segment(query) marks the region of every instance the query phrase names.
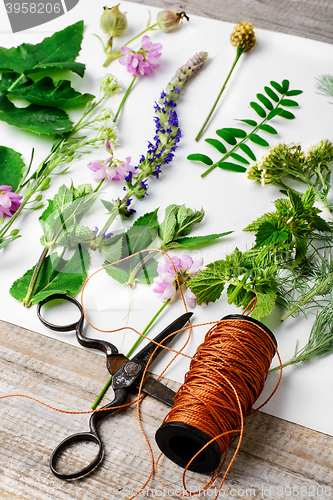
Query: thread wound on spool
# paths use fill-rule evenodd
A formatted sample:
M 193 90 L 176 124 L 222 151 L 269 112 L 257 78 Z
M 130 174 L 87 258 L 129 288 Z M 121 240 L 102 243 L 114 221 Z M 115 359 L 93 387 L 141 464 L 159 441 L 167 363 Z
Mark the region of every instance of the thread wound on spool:
M 253 405 L 263 390 L 269 367 L 276 351 L 277 342 L 272 332 L 260 322 L 250 317 L 235 314 L 226 316 L 207 332 L 204 341 L 198 348 L 190 364 L 190 368 L 185 376 L 184 382 L 174 397 L 174 405 L 164 420 L 163 425 L 156 431 L 156 441 L 161 450 L 168 458 L 182 467 L 197 472 L 205 473 L 214 471 L 218 467 L 222 457 L 239 434 L 243 425 L 243 419 L 253 411 Z

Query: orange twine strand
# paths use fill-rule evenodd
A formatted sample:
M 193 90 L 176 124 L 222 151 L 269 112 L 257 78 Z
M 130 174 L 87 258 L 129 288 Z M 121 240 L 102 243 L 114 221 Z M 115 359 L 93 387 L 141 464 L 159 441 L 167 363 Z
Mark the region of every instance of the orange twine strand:
M 179 332 L 189 329 L 189 334 L 181 349 L 177 351 L 162 344 L 156 343 L 156 348 L 162 347 L 176 354 L 158 378 L 160 379 L 176 357 L 180 355 L 191 360 L 190 369 L 185 376 L 184 382 L 176 394 L 173 407 L 165 418 L 164 422 L 177 421 L 187 423 L 203 431 L 212 438 L 189 462 L 183 473 L 183 483 L 186 493 L 174 492 L 182 496 L 196 495 L 207 489 L 217 478 L 226 460 L 228 447 L 238 437 L 237 447 L 221 481 L 215 498 L 217 498 L 227 475 L 239 450 L 244 430 L 244 418 L 265 405 L 277 390 L 282 376 L 282 361 L 272 339 L 264 329 L 247 320 L 245 316 L 239 319 L 228 319 L 203 323 L 182 328 Z M 220 466 L 213 474 L 211 480 L 200 490 L 191 493 L 186 487 L 185 476 L 190 465 L 201 452 L 215 440 L 218 445 L 221 453 L 224 457 Z M 163 253 L 170 261 L 175 271 L 175 277 L 185 310 L 188 311 L 178 278 L 176 268 L 170 256 L 161 249 L 146 249 L 102 267 L 88 277 L 81 290 L 81 303 L 85 319 L 91 327 L 100 332 L 111 333 L 128 329 L 154 342 L 134 328 L 129 326 L 111 330 L 103 330 L 91 323 L 86 314 L 83 302 L 83 295 L 89 281 L 98 273 L 107 267 L 117 264 L 142 253 L 151 252 Z M 278 382 L 269 397 L 257 408 L 253 410 L 253 405 L 262 391 L 267 376 L 270 363 L 276 351 L 280 365 L 280 374 Z M 140 494 L 151 480 L 155 469 L 154 456 L 148 439 L 142 425 L 140 414 L 140 402 L 143 398 L 142 391 L 143 380 L 154 354 L 154 352 L 147 364 L 142 378 L 137 399 L 118 407 L 121 408 L 136 404 L 138 422 L 148 448 L 151 460 L 151 472 L 146 482 L 129 500 Z M 214 325 L 207 333 L 204 340 L 193 357 L 182 352 L 189 342 L 193 326 L 206 326 Z M 84 414 L 96 411 L 104 411 L 104 408 L 85 411 L 73 411 L 56 408 L 30 396 L 22 394 L 0 395 L 0 399 L 11 397 L 25 397 L 56 411 L 71 414 Z M 158 472 L 158 464 L 162 455 L 161 453 L 156 462 L 156 472 L 159 480 L 166 488 L 171 489 L 161 478 Z M 254 302 L 248 314 L 256 307 Z

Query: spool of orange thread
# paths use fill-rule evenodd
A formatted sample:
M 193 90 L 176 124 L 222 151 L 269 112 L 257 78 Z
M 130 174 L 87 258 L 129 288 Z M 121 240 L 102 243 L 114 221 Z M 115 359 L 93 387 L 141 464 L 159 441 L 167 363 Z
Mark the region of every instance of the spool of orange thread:
M 215 470 L 220 466 L 222 455 L 226 456 L 229 445 L 239 436 L 243 418 L 253 412 L 253 405 L 263 390 L 269 367 L 276 351 L 277 343 L 273 333 L 259 321 L 247 316 L 235 314 L 226 316 L 207 332 L 204 341 L 198 348 L 190 364 L 190 368 L 185 377 L 184 382 L 176 394 L 173 407 L 156 433 L 156 442 L 164 455 L 180 466 L 196 472 L 207 473 Z

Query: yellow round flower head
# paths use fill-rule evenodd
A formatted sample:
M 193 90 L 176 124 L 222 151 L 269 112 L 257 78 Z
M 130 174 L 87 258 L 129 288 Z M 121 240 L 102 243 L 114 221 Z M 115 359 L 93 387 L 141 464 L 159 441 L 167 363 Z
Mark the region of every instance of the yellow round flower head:
M 256 42 L 256 39 L 254 31 L 254 27 L 252 24 L 245 22 L 241 23 L 238 23 L 234 28 L 231 35 L 230 40 L 232 45 L 238 49 L 244 51 L 242 52 L 251 50 L 254 46 Z

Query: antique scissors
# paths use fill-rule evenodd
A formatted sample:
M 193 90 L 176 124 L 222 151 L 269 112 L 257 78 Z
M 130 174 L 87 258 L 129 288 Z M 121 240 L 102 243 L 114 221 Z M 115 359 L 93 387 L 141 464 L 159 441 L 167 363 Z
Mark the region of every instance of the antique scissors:
M 50 468 L 54 475 L 59 478 L 68 480 L 81 478 L 87 475 L 99 465 L 103 458 L 103 445 L 99 435 L 97 425 L 100 420 L 118 410 L 126 401 L 130 391 L 134 388 L 138 388 L 140 384 L 149 360 L 155 359 L 162 349 L 175 337 L 179 330 L 185 326 L 193 313 L 185 313 L 175 320 L 160 333 L 137 354 L 129 359 L 124 355 L 119 353 L 116 347 L 108 341 L 89 338 L 83 335 L 84 315 L 81 304 L 73 297 L 62 294 L 53 294 L 39 303 L 37 309 L 37 315 L 41 322 L 50 329 L 61 332 L 75 330 L 78 342 L 83 346 L 100 350 L 105 353 L 107 369 L 112 376 L 112 386 L 114 393 L 114 400 L 103 407 L 103 411 L 92 412 L 89 422 L 90 431 L 71 435 L 64 439 L 54 450 L 50 460 Z M 60 455 L 74 443 L 86 442 L 89 441 L 98 445 L 98 452 L 92 461 L 82 469 L 69 473 L 60 472 L 57 468 Z M 79 320 L 67 325 L 58 325 L 48 322 L 42 315 L 42 307 L 46 304 L 57 299 L 60 299 L 71 302 L 78 308 L 80 315 Z M 150 395 L 172 407 L 175 392 L 151 376 L 146 376 L 142 385 L 142 392 Z

